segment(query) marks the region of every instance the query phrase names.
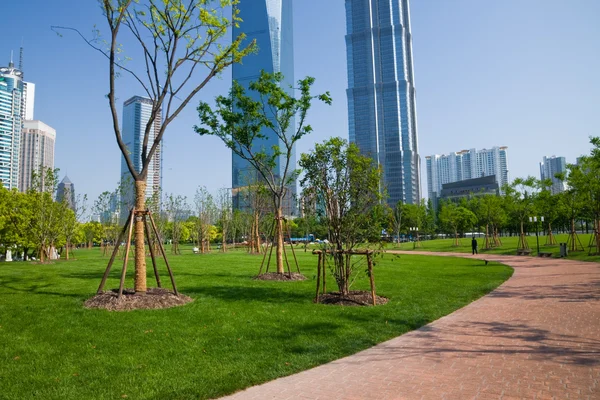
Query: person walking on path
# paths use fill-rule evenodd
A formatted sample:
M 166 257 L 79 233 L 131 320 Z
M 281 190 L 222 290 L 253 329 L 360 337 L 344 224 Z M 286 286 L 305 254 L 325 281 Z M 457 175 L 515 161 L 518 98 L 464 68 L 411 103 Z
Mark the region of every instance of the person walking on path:
M 478 243 L 475 237 L 474 236 L 471 243 L 472 245 L 472 254 L 478 254 Z

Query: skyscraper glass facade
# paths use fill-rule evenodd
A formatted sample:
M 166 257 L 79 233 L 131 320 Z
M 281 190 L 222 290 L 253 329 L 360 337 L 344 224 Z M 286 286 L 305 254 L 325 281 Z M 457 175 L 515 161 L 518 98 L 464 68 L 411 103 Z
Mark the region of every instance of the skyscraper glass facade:
M 406 203 L 418 203 L 420 199 L 420 158 L 418 152 L 416 108 L 409 4 L 409 0 L 346 0 L 348 89 L 349 131 L 350 141 L 356 143 L 363 154 L 371 156 L 382 168 L 390 205 L 401 200 Z
M 249 83 L 258 79 L 262 70 L 269 73 L 282 72 L 284 79 L 281 85 L 293 95 L 293 90 L 289 88 L 294 85 L 293 28 L 292 0 L 256 0 L 240 2 L 238 6 L 242 20 L 239 26 L 233 29 L 233 37 L 237 37 L 241 32 L 247 35 L 246 44 L 255 39 L 258 46 L 258 53 L 245 58 L 242 64 L 233 64 L 232 79 L 247 88 Z M 241 197 L 236 195 L 240 189 L 246 186 L 256 178 L 256 172 L 248 162 L 235 154 L 232 154 L 232 176 L 233 202 L 235 208 L 243 208 Z M 265 148 L 268 152 L 274 146 L 284 147 L 278 138 L 271 130 L 266 130 L 262 132 L 267 138 L 253 144 L 258 150 Z M 296 212 L 292 201 L 296 193 L 296 183 L 289 185 L 283 212 L 288 215 Z M 285 165 L 285 159 L 282 155 L 277 161 L 277 172 L 281 174 Z M 295 150 L 291 158 L 290 171 L 296 168 Z M 295 129 L 296 123 L 292 121 L 289 134 Z
M 0 68 L 0 183 L 7 189 L 18 188 L 20 143 L 21 133 L 23 122 L 22 118 L 23 104 L 23 88 L 22 71 L 15 68 L 12 62 L 8 66 Z
M 123 117 L 122 134 L 123 140 L 129 151 L 135 170 L 140 173 L 142 167 L 142 161 L 141 157 L 144 138 L 146 127 L 150 119 L 153 104 L 151 99 L 135 96 L 125 101 L 123 109 Z M 148 199 L 160 194 L 162 155 L 162 142 L 154 154 L 151 162 L 149 166 L 146 182 L 146 198 Z M 133 204 L 133 185 L 132 178 L 124 158 L 122 155 L 121 160 L 121 181 L 126 184 L 123 189 L 123 197 L 124 207 L 122 207 L 122 213 L 128 213 L 130 208 Z M 162 116 L 159 111 L 154 122 L 148 133 L 148 150 L 159 133 L 162 123 Z

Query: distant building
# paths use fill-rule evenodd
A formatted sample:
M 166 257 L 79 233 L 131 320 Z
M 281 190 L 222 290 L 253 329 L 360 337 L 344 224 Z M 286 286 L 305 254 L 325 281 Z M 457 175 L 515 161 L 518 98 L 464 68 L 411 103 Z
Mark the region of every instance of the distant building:
M 562 180 L 558 179 L 555 175 L 559 173 L 564 173 L 567 171 L 566 166 L 566 162 L 565 157 L 560 157 L 553 156 L 549 157 L 543 157 L 543 160 L 540 164 L 540 174 L 541 180 L 551 179 L 552 185 L 550 189 L 552 194 L 557 194 L 563 192 L 565 189 L 565 184 Z
M 19 180 L 19 159 L 21 144 L 21 133 L 23 126 L 23 114 L 24 110 L 23 103 L 23 72 L 15 67 L 11 59 L 8 67 L 0 67 L 0 183 L 7 189 L 18 188 Z
M 22 112 L 22 116 L 23 120 L 34 120 L 34 112 L 35 90 L 35 84 L 30 82 L 25 82 L 24 80 L 23 85 L 23 93 Z
M 19 166 L 19 182 L 18 187 L 20 191 L 25 192 L 31 187 L 32 173 L 43 174 L 46 169 L 54 169 L 54 152 L 55 148 L 56 132 L 53 128 L 38 120 L 24 121 L 21 138 L 21 142 Z
M 483 177 L 464 180 L 443 184 L 440 194 L 439 199 L 446 199 L 454 201 L 458 201 L 462 198 L 468 198 L 489 195 L 499 195 L 500 191 L 499 185 L 494 175 L 490 175 Z
M 140 172 L 142 168 L 142 163 L 141 156 L 144 137 L 146 127 L 150 119 L 153 103 L 151 99 L 138 96 L 134 96 L 124 102 L 123 111 L 123 117 L 122 134 L 123 140 L 128 149 L 135 171 Z M 152 198 L 156 194 L 160 192 L 162 169 L 162 142 L 156 150 L 149 166 L 146 182 L 146 199 Z M 123 155 L 121 158 L 121 181 L 124 186 L 123 193 L 121 213 L 121 217 L 126 216 L 129 212 L 129 208 L 133 206 L 134 200 L 133 181 Z M 159 133 L 162 125 L 162 114 L 159 110 L 148 135 L 149 148 Z
M 409 0 L 346 0 L 346 38 L 348 85 L 347 92 L 350 142 L 356 143 L 362 153 L 372 158 L 383 171 L 383 180 L 389 196 L 388 203 L 393 206 L 399 201 L 410 204 L 419 204 L 421 198 L 420 177 L 421 163 L 418 146 L 416 99 Z
M 449 183 L 490 176 L 495 176 L 501 194 L 502 192 L 502 186 L 508 184 L 507 146 L 490 148 L 477 151 L 476 149 L 464 150 L 446 155 L 434 155 L 426 157 L 426 166 L 428 182 L 428 194 L 430 199 L 435 202 L 441 195 L 442 185 Z
M 245 58 L 243 63 L 234 63 L 232 67 L 232 79 L 247 89 L 250 83 L 258 79 L 262 71 L 270 73 L 282 73 L 284 78 L 281 85 L 290 95 L 294 95 L 294 84 L 293 21 L 292 0 L 255 0 L 253 1 L 242 1 L 237 7 L 243 22 L 233 28 L 233 37 L 237 37 L 240 33 L 245 33 L 247 42 L 255 39 L 259 49 L 257 54 Z M 232 201 L 234 209 L 244 209 L 248 207 L 243 197 L 239 196 L 249 184 L 252 184 L 257 174 L 254 168 L 244 159 L 233 153 L 232 158 Z M 283 215 L 296 215 L 294 200 L 296 193 L 296 180 L 288 184 L 282 207 Z M 272 130 L 265 128 L 261 133 L 265 138 L 257 142 L 256 147 L 263 147 L 269 151 L 275 146 L 282 146 L 279 139 Z M 281 155 L 275 160 L 274 174 L 278 179 L 285 169 L 285 156 Z M 295 147 L 291 153 L 290 170 L 294 170 L 296 166 Z M 286 134 L 290 135 L 295 133 L 296 123 L 293 117 Z M 260 101 L 260 96 L 249 90 L 248 94 L 255 97 L 254 100 Z
M 76 211 L 75 190 L 74 185 L 66 174 L 62 181 L 58 184 L 56 197 L 58 202 L 66 201 L 66 202 L 71 210 Z

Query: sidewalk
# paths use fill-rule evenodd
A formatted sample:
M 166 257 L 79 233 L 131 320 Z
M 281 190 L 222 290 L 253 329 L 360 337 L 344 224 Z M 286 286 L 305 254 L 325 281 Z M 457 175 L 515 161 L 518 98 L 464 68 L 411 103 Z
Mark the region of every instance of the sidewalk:
M 493 292 L 463 308 L 426 326 L 356 354 L 312 369 L 239 392 L 223 399 L 382 399 L 562 399 L 600 399 L 600 264 L 557 259 L 492 255 L 473 256 L 464 254 L 412 252 L 406 254 L 472 257 L 501 262 L 516 269 L 513 276 Z

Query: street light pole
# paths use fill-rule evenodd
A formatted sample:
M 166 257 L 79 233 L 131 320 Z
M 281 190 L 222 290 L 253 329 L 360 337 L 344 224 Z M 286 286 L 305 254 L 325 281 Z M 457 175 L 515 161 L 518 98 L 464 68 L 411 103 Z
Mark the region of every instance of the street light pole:
M 537 253 L 538 258 L 539 256 L 540 251 L 539 246 L 539 221 L 537 216 L 532 216 L 534 217 L 529 217 L 529 221 L 531 222 L 535 222 L 536 230 L 536 235 Z M 540 218 L 541 222 L 544 222 L 544 218 L 542 215 Z

